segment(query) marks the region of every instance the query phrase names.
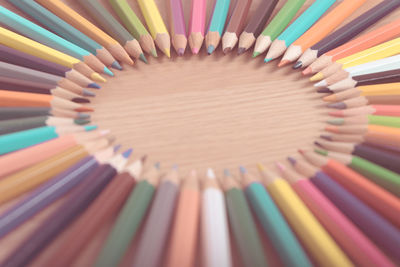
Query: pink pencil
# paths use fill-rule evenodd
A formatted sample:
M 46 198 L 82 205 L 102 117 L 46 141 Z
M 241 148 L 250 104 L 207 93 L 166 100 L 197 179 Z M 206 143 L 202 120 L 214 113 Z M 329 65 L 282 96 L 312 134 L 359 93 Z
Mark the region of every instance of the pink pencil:
M 183 56 L 187 45 L 187 41 L 185 23 L 184 14 L 181 0 L 168 0 L 169 19 L 170 23 L 170 29 L 172 44 L 176 52 L 179 56 Z
M 191 48 L 193 54 L 198 54 L 203 42 L 204 38 L 205 30 L 206 10 L 207 0 L 193 0 L 192 3 L 191 15 L 191 19 L 189 25 L 189 44 Z

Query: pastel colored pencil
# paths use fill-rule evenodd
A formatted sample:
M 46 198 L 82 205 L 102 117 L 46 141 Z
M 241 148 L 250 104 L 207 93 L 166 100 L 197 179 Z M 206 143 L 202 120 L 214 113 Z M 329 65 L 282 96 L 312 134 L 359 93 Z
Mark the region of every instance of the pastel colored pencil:
M 370 105 L 366 106 L 363 106 L 355 108 L 348 109 L 342 110 L 337 110 L 329 112 L 329 115 L 339 117 L 344 117 L 360 115 L 365 114 L 379 115 L 386 116 L 400 116 L 400 105 Z
M 344 90 L 324 97 L 323 100 L 327 102 L 337 102 L 343 100 L 360 96 L 370 96 L 391 95 L 395 95 L 400 93 L 400 83 L 388 83 L 386 84 L 380 84 L 361 86 L 356 87 L 349 89 Z
M 129 55 L 134 57 L 135 59 L 139 59 L 146 63 L 147 63 L 147 59 L 144 55 L 139 43 L 116 19 L 108 12 L 98 0 L 85 0 L 79 2 L 91 16 L 101 27 L 105 29 L 107 33 L 120 43 L 128 53 Z
M 44 221 L 19 247 L 4 260 L 4 266 L 13 266 L 26 265 L 33 259 L 55 239 L 57 235 L 72 223 L 93 201 L 123 168 L 125 166 L 129 153 L 124 152 L 123 155 L 118 155 L 113 157 L 106 163 L 101 165 L 91 172 L 77 188 L 66 198 L 65 202 Z M 35 246 L 30 245 L 34 242 Z
M 51 157 L 59 153 L 76 145 L 84 145 L 85 143 L 107 135 L 109 131 L 90 131 L 92 132 L 75 133 L 64 135 L 57 138 L 46 141 L 34 146 L 33 146 L 4 155 L 0 159 L 0 177 L 4 176 L 31 166 L 46 160 Z
M 141 46 L 146 53 L 150 54 L 154 57 L 157 57 L 157 53 L 153 39 L 138 17 L 136 15 L 126 0 L 109 0 L 111 6 L 118 15 L 125 27 L 134 37 L 134 38 L 138 40 Z
M 327 105 L 328 107 L 333 108 L 340 109 L 353 108 L 363 106 L 370 104 L 374 104 L 393 105 L 398 104 L 400 100 L 400 94 L 396 93 L 392 94 L 374 95 L 368 96 L 360 96 L 353 98 L 348 99 L 341 102 L 332 103 Z
M 378 21 L 396 9 L 400 4 L 397 0 L 385 0 L 370 9 L 332 33 L 313 45 L 304 52 L 294 66 L 294 68 L 306 67 L 313 63 L 317 58 L 335 48 L 347 42 Z M 303 72 L 304 75 L 307 75 L 311 69 Z
M 372 47 L 397 37 L 400 32 L 400 18 L 394 21 L 376 29 L 368 33 L 364 34 L 359 37 L 333 49 L 323 54 L 319 58 L 303 71 L 303 74 L 310 74 L 318 72 L 327 67 L 336 61 L 346 57 L 357 53 L 361 51 Z
M 370 124 L 366 124 L 362 125 L 363 124 L 359 125 L 344 125 L 338 126 L 334 125 L 326 126 L 326 128 L 325 129 L 331 132 L 338 133 L 359 134 L 367 134 L 370 132 L 379 132 L 383 134 L 387 134 L 389 135 L 396 136 L 400 135 L 400 129 L 389 127 Z
M 244 167 L 240 167 L 242 178 L 242 182 L 245 187 L 245 192 L 248 200 L 253 209 L 252 209 L 260 222 L 265 233 L 271 240 L 277 252 L 285 265 L 286 266 L 312 266 L 312 265 L 297 239 L 274 202 L 260 181 L 252 175 L 248 173 Z
M 357 257 L 362 261 L 365 266 L 392 266 L 394 265 L 386 255 L 379 250 L 378 245 L 393 252 L 395 250 L 396 238 L 399 234 L 395 227 L 389 223 L 372 209 L 346 190 L 329 176 L 320 170 L 305 161 L 301 159 L 295 159 L 291 158 L 290 162 L 298 173 L 310 178 L 311 182 L 355 224 L 368 238 L 361 233 L 357 234 L 353 231 L 353 242 L 357 242 L 358 246 L 354 247 L 353 250 L 359 250 L 363 258 Z M 389 237 L 387 242 L 384 238 Z
M 1 155 L 21 149 L 52 139 L 56 138 L 61 135 L 75 132 L 88 131 L 94 130 L 97 126 L 75 126 L 72 125 L 68 126 L 57 126 L 59 127 L 51 126 L 47 126 L 31 129 L 13 133 L 2 135 L 0 137 L 0 155 Z
M 0 199 L 0 203 L 5 203 L 19 196 L 36 188 L 55 176 L 61 173 L 87 156 L 92 155 L 96 152 L 107 147 L 109 143 L 107 139 L 101 139 L 89 143 L 84 146 L 78 145 L 63 151 L 50 158 L 30 167 L 2 178 L 0 182 L 0 190 L 2 193 Z
M 335 242 L 309 210 L 290 186 L 288 182 L 267 170 L 263 166 L 259 164 L 259 168 L 262 176 L 264 185 L 285 217 L 287 221 L 302 243 L 302 244 L 316 263 L 322 266 L 352 266 L 345 257 L 342 256 L 342 252 Z
M 331 10 L 295 41 L 291 44 L 285 53 L 279 65 L 277 66 L 282 66 L 293 62 L 297 60 L 306 50 L 326 36 L 342 23 L 346 18 L 352 15 L 352 13 L 365 4 L 366 0 L 345 0 L 340 3 Z
M 224 196 L 216 179 L 215 173 L 212 169 L 208 169 L 206 176 L 203 181 L 202 199 L 201 206 L 201 241 L 202 249 L 204 252 L 204 267 L 217 267 L 224 266 L 228 267 L 232 266 L 232 260 L 230 244 L 230 239 L 227 215 L 226 212 L 226 206 Z
M 259 36 L 257 37 L 253 53 L 253 57 L 256 57 L 267 50 L 271 44 L 285 28 L 290 22 L 299 10 L 304 4 L 305 0 L 288 0 L 284 5 L 274 17 L 268 24 Z
M 84 120 L 90 119 L 90 115 L 86 113 L 81 113 L 73 111 L 56 109 L 45 107 L 0 107 L 0 121 L 12 119 L 25 118 L 33 117 L 38 116 L 53 116 L 71 118 L 79 119 Z
M 202 45 L 204 39 L 205 33 L 205 24 L 206 16 L 207 0 L 192 0 L 191 15 L 188 30 L 188 42 L 193 54 L 198 54 Z
M 154 165 L 147 170 L 145 172 L 139 179 L 135 187 L 128 197 L 117 217 L 115 222 L 102 247 L 95 264 L 96 267 L 105 266 L 110 266 L 109 264 L 117 265 L 121 261 L 131 242 L 135 238 L 136 234 L 144 219 L 153 198 L 154 193 L 159 181 L 159 176 L 160 174 L 158 165 Z
M 34 117 L 15 119 L 6 120 L 0 121 L 0 135 L 16 132 L 29 129 L 47 126 L 63 126 L 80 125 L 87 124 L 90 120 L 79 120 L 68 118 L 57 117 L 49 116 L 41 116 L 39 117 Z
M 155 42 L 158 48 L 169 58 L 170 56 L 170 36 L 165 25 L 157 6 L 154 0 L 138 0 L 138 3 L 147 25 L 150 31 L 151 35 Z
M 77 71 L 73 69 L 51 62 L 11 48 L 0 44 L 0 60 L 7 63 L 16 65 L 28 68 L 35 70 L 44 72 L 58 76 L 68 79 L 82 87 L 86 87 L 98 89 L 100 88 L 100 86 L 88 78 Z
M 0 44 L 2 44 L 15 49 L 43 59 L 48 60 L 54 63 L 60 64 L 64 66 L 69 68 L 73 68 L 88 77 L 97 81 L 103 82 L 107 81 L 83 62 L 77 59 L 56 50 L 46 46 L 8 30 L 0 26 Z
M 178 56 L 183 56 L 187 45 L 186 28 L 182 2 L 181 0 L 168 0 L 167 3 L 168 5 L 169 19 L 171 38 L 172 44 Z
M 196 250 L 199 225 L 200 211 L 200 189 L 196 171 L 193 170 L 182 182 L 181 190 L 177 205 L 175 218 L 172 229 L 169 245 L 170 245 L 166 262 L 166 266 L 172 267 L 177 266 L 188 267 L 193 266 L 196 258 Z
M 241 34 L 239 38 L 238 53 L 239 55 L 243 53 L 249 49 L 255 42 L 257 37 L 259 36 L 278 2 L 278 0 L 268 0 L 264 1 L 261 1 L 255 12 Z
M 360 157 L 350 155 L 337 152 L 328 151 L 320 149 L 315 149 L 315 153 L 316 152 L 320 154 L 336 160 L 356 171 L 376 184 L 380 186 L 390 192 L 394 195 L 398 197 L 400 196 L 400 175 L 385 168 L 380 166 Z
M 174 167 L 167 175 L 163 177 L 155 196 L 140 238 L 133 262 L 132 266 L 140 266 L 155 267 L 159 266 L 163 254 L 172 220 L 178 196 L 180 179 L 176 167 Z
M 118 215 L 119 210 L 123 207 L 131 192 L 134 188 L 143 166 L 142 160 L 138 160 L 126 167 L 126 168 L 122 173 L 118 174 L 93 202 L 83 214 L 72 224 L 68 230 L 68 234 L 46 262 L 48 266 L 56 265 L 60 267 L 65 266 L 70 266 L 84 248 L 104 225 L 114 217 Z M 71 246 L 72 242 L 75 246 Z
M 84 62 L 94 70 L 97 72 L 106 74 L 112 76 L 114 75 L 100 60 L 88 51 L 70 42 L 26 19 L 13 12 L 10 11 L 4 7 L 0 7 L 1 22 L 5 25 L 17 32 L 36 41 L 60 51 L 78 59 Z
M 222 37 L 222 49 L 225 54 L 229 53 L 236 45 L 239 39 L 240 34 L 242 31 L 245 25 L 244 26 L 252 1 L 253 0 L 237 0 L 233 7 L 232 13 L 229 19 L 225 28 L 225 32 Z
M 228 170 L 224 170 L 224 178 L 220 181 L 225 192 L 225 196 L 227 205 L 227 210 L 232 231 L 236 244 L 238 248 L 242 264 L 245 266 L 267 266 L 267 260 L 265 256 L 262 243 L 257 231 L 255 223 L 243 192 L 240 187 L 239 183 L 233 178 Z
M 359 115 L 361 116 L 356 116 L 344 118 L 338 118 L 330 119 L 327 121 L 329 124 L 336 125 L 355 125 L 360 124 L 364 125 L 367 124 L 371 124 L 385 126 L 396 128 L 400 128 L 400 118 L 398 117 L 389 116 L 367 115 Z
M 220 42 L 223 32 L 228 13 L 229 8 L 231 1 L 229 0 L 216 0 L 210 20 L 207 32 L 205 38 L 205 43 L 207 52 L 210 56 L 213 52 L 218 46 Z
M 58 0 L 34 0 L 38 3 L 43 6 L 56 15 L 60 18 L 64 20 L 100 44 L 104 47 L 118 60 L 127 64 L 132 65 L 133 61 L 132 60 L 124 49 L 117 41 L 93 24 L 87 20 L 63 2 Z
M 289 46 L 308 30 L 336 1 L 334 0 L 317 0 L 306 10 L 291 24 L 273 41 L 269 50 L 266 57 L 265 56 L 264 62 L 268 62 L 281 56 Z
M 400 166 L 396 163 L 400 160 L 400 156 L 395 153 L 386 150 L 380 149 L 367 143 L 361 142 L 350 143 L 331 140 L 332 138 L 329 136 L 320 136 L 328 141 L 320 140 L 318 141 L 319 145 L 325 149 L 332 151 L 349 154 L 363 158 L 383 167 L 398 173 L 400 173 Z
M 47 28 L 63 38 L 68 40 L 85 49 L 100 59 L 106 66 L 110 66 L 116 69 L 121 69 L 120 64 L 114 58 L 107 49 L 63 20 L 58 17 L 47 9 L 42 6 L 36 2 L 31 0 L 6 0 L 37 21 L 39 22 Z
M 377 60 L 396 55 L 396 54 L 400 53 L 400 37 L 369 48 L 348 56 L 337 60 L 332 64 L 326 67 L 316 74 L 310 78 L 310 81 L 316 81 L 321 80 L 333 74 L 341 69 L 344 69 L 356 66 L 362 64 Z
M 294 190 L 334 239 L 343 250 L 343 257 L 347 256 L 356 264 L 363 265 L 370 265 L 369 258 L 364 257 L 364 252 L 361 248 L 363 247 L 363 242 L 368 241 L 368 240 L 358 228 L 308 179 L 297 173 L 293 170 L 287 168 L 283 165 L 278 165 L 284 178 L 289 182 Z
M 394 225 L 398 227 L 400 224 L 400 220 L 397 215 L 400 208 L 400 200 L 396 197 L 384 189 L 370 181 L 360 174 L 354 171 L 338 161 L 322 156 L 310 151 L 301 151 L 301 154 L 314 165 L 321 168 L 325 172 L 357 197 L 390 221 Z

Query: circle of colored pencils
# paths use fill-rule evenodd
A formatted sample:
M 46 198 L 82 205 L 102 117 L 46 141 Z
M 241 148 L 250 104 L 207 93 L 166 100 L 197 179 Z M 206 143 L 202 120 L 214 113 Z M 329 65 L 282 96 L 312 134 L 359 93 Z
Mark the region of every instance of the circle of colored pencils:
M 278 2 L 278 0 L 269 0 L 267 1 L 261 1 L 255 12 L 245 28 L 244 29 L 239 38 L 238 53 L 239 55 L 243 53 L 249 49 L 255 42 L 257 37 L 259 36 Z
M 204 39 L 205 31 L 206 9 L 206 0 L 192 0 L 191 15 L 189 24 L 188 35 L 188 42 L 193 54 L 198 54 L 201 48 Z
M 201 225 L 202 249 L 204 252 L 204 265 L 207 267 L 218 267 L 222 266 L 231 267 L 232 265 L 229 230 L 224 197 L 223 193 L 217 181 L 214 171 L 210 167 L 207 171 L 206 176 L 203 180 L 203 185 L 201 209 Z
M 154 40 L 159 49 L 170 59 L 170 37 L 160 13 L 154 0 L 138 0 L 138 3 L 144 17 L 147 25 Z
M 55 252 L 52 254 L 51 258 L 46 261 L 46 265 L 52 266 L 56 265 L 60 267 L 70 266 L 85 246 L 97 233 L 104 225 L 108 221 L 114 216 L 118 215 L 119 210 L 123 207 L 125 202 L 135 186 L 137 179 L 141 173 L 143 164 L 142 160 L 138 160 L 126 167 L 124 171 L 116 176 L 104 190 L 87 209 L 68 230 L 67 235 Z M 69 245 L 73 242 L 74 246 Z
M 183 11 L 182 2 L 181 0 L 168 0 L 167 3 L 169 15 L 170 27 L 171 36 L 172 44 L 178 56 L 183 56 L 187 45 L 186 28 L 185 24 L 185 20 Z M 204 29 L 203 34 L 204 36 Z
M 128 53 L 136 59 L 140 59 L 147 64 L 147 60 L 138 41 L 107 11 L 100 3 L 98 0 L 83 0 L 85 1 L 80 1 L 80 3 L 96 22 L 100 25 L 105 29 L 107 33 L 120 43 Z
M 228 13 L 229 8 L 231 1 L 229 0 L 216 0 L 215 3 L 211 18 L 210 19 L 209 25 L 205 39 L 205 43 L 208 55 L 211 55 L 218 46 L 223 33 L 224 28 Z
M 319 57 L 329 51 L 351 40 L 355 36 L 387 15 L 396 9 L 400 4 L 397 0 L 385 0 L 370 9 L 351 21 L 334 32 L 321 40 L 306 50 L 293 67 L 296 69 L 302 67 L 306 67 L 313 63 Z M 307 75 L 309 70 L 303 72 L 303 74 Z
M 389 248 L 389 252 L 394 250 L 388 246 L 395 244 L 397 233 L 389 238 L 390 242 L 386 243 L 385 239 L 395 228 L 383 218 L 373 210 L 338 184 L 329 176 L 317 168 L 302 159 L 297 159 L 291 158 L 290 161 L 296 171 L 301 174 L 310 178 L 311 182 L 351 220 L 367 236 L 371 239 L 371 241 L 360 234 L 356 240 L 360 241 L 358 247 L 360 250 L 364 251 L 363 256 L 366 259 L 362 261 L 364 262 L 368 260 L 371 262 L 366 266 L 373 265 L 393 267 L 393 264 L 390 259 L 386 257 L 372 241 L 374 241 L 378 246 L 384 245 L 384 249 Z
M 135 187 L 124 204 L 119 213 L 113 226 L 104 243 L 96 261 L 95 266 L 100 267 L 117 266 L 121 261 L 131 242 L 135 237 L 137 231 L 142 223 L 153 198 L 154 193 L 159 181 L 160 172 L 158 164 L 155 164 L 145 171 L 141 177 L 136 177 L 138 180 Z
M 320 71 L 337 61 L 341 59 L 357 53 L 361 51 L 372 47 L 387 41 L 393 38 L 397 37 L 400 32 L 400 18 L 390 23 L 368 33 L 361 36 L 325 53 L 302 72 L 306 75 L 312 74 Z M 319 79 L 323 79 L 325 77 L 318 77 Z
M 253 58 L 256 57 L 267 50 L 271 44 L 285 28 L 290 22 L 299 10 L 304 4 L 305 0 L 299 0 L 297 1 L 287 1 L 283 7 L 279 11 L 275 16 L 269 23 L 259 36 L 257 37 L 255 47 L 253 53 Z
M 330 6 L 336 2 L 333 0 L 317 0 L 306 10 L 282 33 L 274 40 L 264 60 L 265 64 L 266 63 L 281 56 L 290 45 L 296 40 L 305 32 L 326 12 Z
M 233 10 L 226 27 L 225 28 L 225 32 L 222 37 L 222 49 L 225 54 L 229 53 L 235 46 L 239 39 L 240 33 L 242 32 L 250 7 L 252 0 L 237 0 L 233 6 Z
M 282 59 L 278 66 L 283 66 L 287 64 L 291 63 L 298 59 L 306 50 L 329 34 L 331 32 L 338 26 L 348 17 L 355 11 L 364 4 L 365 4 L 366 0 L 355 0 L 351 1 L 343 1 L 335 7 L 324 16 L 309 29 L 301 36 L 289 46 Z
M 274 245 L 282 260 L 286 266 L 311 266 L 310 262 L 297 239 L 282 215 L 265 188 L 257 178 L 247 172 L 247 171 L 244 167 L 240 167 L 242 178 L 242 182 L 245 187 L 245 193 L 255 213 L 262 225 L 263 229 L 270 238 Z

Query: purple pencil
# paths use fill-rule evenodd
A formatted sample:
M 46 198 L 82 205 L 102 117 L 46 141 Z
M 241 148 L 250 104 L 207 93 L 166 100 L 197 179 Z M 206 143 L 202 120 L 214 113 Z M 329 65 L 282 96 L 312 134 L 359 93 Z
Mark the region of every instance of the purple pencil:
M 170 28 L 172 44 L 176 52 L 179 56 L 183 56 L 187 45 L 187 40 L 185 22 L 182 4 L 181 0 L 168 0 L 168 5 Z

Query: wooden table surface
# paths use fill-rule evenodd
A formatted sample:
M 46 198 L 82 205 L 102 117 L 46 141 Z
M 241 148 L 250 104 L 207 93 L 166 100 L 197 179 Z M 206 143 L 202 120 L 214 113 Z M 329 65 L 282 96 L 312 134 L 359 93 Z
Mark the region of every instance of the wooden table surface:
M 208 167 L 215 168 L 218 173 L 224 168 L 237 168 L 239 164 L 253 168 L 256 162 L 271 164 L 277 160 L 284 160 L 286 156 L 294 154 L 298 148 L 309 146 L 320 134 L 327 118 L 327 109 L 321 99 L 312 86 L 298 71 L 293 71 L 290 66 L 277 69 L 277 60 L 265 65 L 262 56 L 255 59 L 251 58 L 252 49 L 244 55 L 236 56 L 236 50 L 224 57 L 219 47 L 214 55 L 208 56 L 203 48 L 200 55 L 194 56 L 187 50 L 184 57 L 178 58 L 172 51 L 172 59 L 168 59 L 159 52 L 160 57 L 156 59 L 148 56 L 149 65 L 137 61 L 134 67 L 124 66 L 124 71 L 115 71 L 117 77 L 108 79 L 107 83 L 102 86 L 93 102 L 96 111 L 93 115 L 93 121 L 103 129 L 110 129 L 117 139 L 117 143 L 135 148 L 135 158 L 147 153 L 151 161 L 160 161 L 164 169 L 168 168 L 173 164 L 179 164 L 182 174 L 193 168 L 202 172 Z M 55 203 L 16 231 L 0 241 L 0 261 L 32 231 L 59 203 Z M 108 229 L 104 229 L 77 261 L 75 266 L 88 266 L 96 252 Z M 366 4 L 345 21 L 346 23 L 381 1 L 367 0 Z M 399 17 L 400 10 L 397 10 L 368 30 L 381 26 Z M 39 266 L 57 244 L 55 241 L 52 246 L 35 262 L 34 266 Z M 69 4 L 83 15 L 88 17 L 76 0 L 67 0 Z M 157 0 L 162 16 L 166 18 L 165 0 Z M 187 22 L 191 1 L 184 0 L 184 8 Z M 143 20 L 135 0 L 129 0 L 139 17 Z M 251 15 L 261 0 L 254 0 L 250 11 Z M 209 0 L 207 16 L 210 16 L 214 0 Z M 1 4 L 15 11 L 5 0 L 0 0 Z M 102 0 L 105 6 L 110 9 L 108 1 Z M 309 0 L 302 10 L 314 2 Z M 1 206 L 2 211 L 12 203 Z M 281 0 L 277 8 L 282 6 L 285 1 Z

